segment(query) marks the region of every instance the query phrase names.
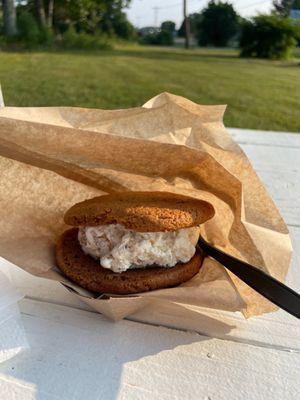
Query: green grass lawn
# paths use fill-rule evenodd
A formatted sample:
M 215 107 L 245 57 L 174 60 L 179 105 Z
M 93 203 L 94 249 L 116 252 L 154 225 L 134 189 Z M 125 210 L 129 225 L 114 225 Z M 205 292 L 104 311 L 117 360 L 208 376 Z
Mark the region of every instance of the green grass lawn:
M 239 59 L 236 52 L 231 50 L 194 50 L 186 51 L 182 49 L 151 48 L 136 46 L 128 46 L 109 51 L 97 52 L 0 52 L 0 77 L 6 105 L 23 106 L 49 106 L 62 105 L 103 108 L 123 108 L 142 105 L 147 99 L 161 92 L 165 91 L 184 96 L 198 103 L 207 104 L 227 104 L 228 108 L 225 117 L 226 126 L 272 130 L 300 131 L 300 59 L 288 62 L 276 62 L 257 60 Z

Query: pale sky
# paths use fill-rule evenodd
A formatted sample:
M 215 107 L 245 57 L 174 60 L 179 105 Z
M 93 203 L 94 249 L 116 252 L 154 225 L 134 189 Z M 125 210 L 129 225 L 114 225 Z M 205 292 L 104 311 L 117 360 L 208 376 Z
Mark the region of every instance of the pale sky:
M 158 27 L 164 20 L 171 20 L 175 22 L 178 28 L 183 20 L 182 13 L 182 5 L 183 1 L 177 0 L 132 0 L 131 6 L 127 11 L 128 18 L 136 27 L 150 26 L 154 26 L 156 20 Z M 248 17 L 260 13 L 269 12 L 272 5 L 272 0 L 260 0 L 262 1 L 254 0 L 226 0 L 230 3 L 233 4 L 237 12 L 244 17 Z M 207 5 L 208 0 L 187 0 L 188 9 L 188 13 L 197 12 Z M 155 12 L 154 7 L 159 7 Z

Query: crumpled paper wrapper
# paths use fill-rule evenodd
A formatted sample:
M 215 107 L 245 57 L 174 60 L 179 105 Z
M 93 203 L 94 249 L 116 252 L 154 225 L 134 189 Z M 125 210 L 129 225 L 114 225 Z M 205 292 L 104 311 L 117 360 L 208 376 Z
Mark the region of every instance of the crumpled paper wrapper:
M 151 99 L 142 107 L 120 110 L 104 110 L 62 107 L 40 108 L 21 108 L 7 107 L 0 109 L 0 255 L 32 274 L 62 282 L 67 288 L 96 310 L 115 320 L 125 317 L 157 300 L 231 311 L 242 311 L 245 316 L 257 315 L 274 310 L 274 306 L 242 282 L 214 260 L 206 258 L 200 271 L 194 278 L 178 287 L 154 291 L 133 296 L 116 296 L 104 294 L 96 298 L 61 276 L 55 265 L 55 243 L 57 238 L 66 228 L 63 221 L 64 212 L 75 203 L 104 193 L 119 192 L 124 190 L 165 191 L 183 194 L 212 202 L 216 211 L 214 218 L 202 225 L 202 235 L 209 242 L 234 256 L 258 267 L 280 280 L 285 279 L 291 255 L 291 243 L 286 225 L 242 150 L 231 138 L 222 122 L 225 106 L 202 106 L 180 97 L 165 92 Z

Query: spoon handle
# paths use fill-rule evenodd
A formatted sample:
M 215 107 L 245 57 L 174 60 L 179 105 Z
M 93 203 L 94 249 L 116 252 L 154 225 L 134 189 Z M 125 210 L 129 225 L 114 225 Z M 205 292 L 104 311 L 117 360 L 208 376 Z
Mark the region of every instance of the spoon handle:
M 276 305 L 299 319 L 300 319 L 300 295 L 290 288 L 258 268 L 227 254 L 209 244 L 201 237 L 199 238 L 198 244 L 206 254 L 213 258 L 223 265 L 249 286 Z

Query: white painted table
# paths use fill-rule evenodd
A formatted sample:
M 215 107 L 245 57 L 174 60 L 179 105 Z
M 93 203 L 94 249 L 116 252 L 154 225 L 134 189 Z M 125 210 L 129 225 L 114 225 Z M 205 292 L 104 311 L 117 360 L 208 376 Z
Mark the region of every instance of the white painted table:
M 14 283 L 27 296 L 20 304 L 24 324 L 31 350 L 10 361 L 0 365 L 0 400 L 51 400 L 170 399 L 248 399 L 258 400 L 277 399 L 300 399 L 300 322 L 282 311 L 247 320 L 238 314 L 203 310 L 200 316 L 193 311 L 193 307 L 184 309 L 176 320 L 168 312 L 168 307 L 151 308 L 136 314 L 131 318 L 145 323 L 125 320 L 115 324 L 91 310 L 56 283 L 33 277 L 15 267 L 9 267 L 3 260 L 0 267 L 10 275 Z M 295 253 L 287 281 L 290 286 L 300 292 L 299 252 L 300 225 L 300 134 L 258 132 L 232 129 L 232 134 L 242 146 L 277 204 L 289 226 L 293 237 Z M 162 326 L 152 326 L 154 314 Z M 185 330 L 178 330 L 179 319 Z

